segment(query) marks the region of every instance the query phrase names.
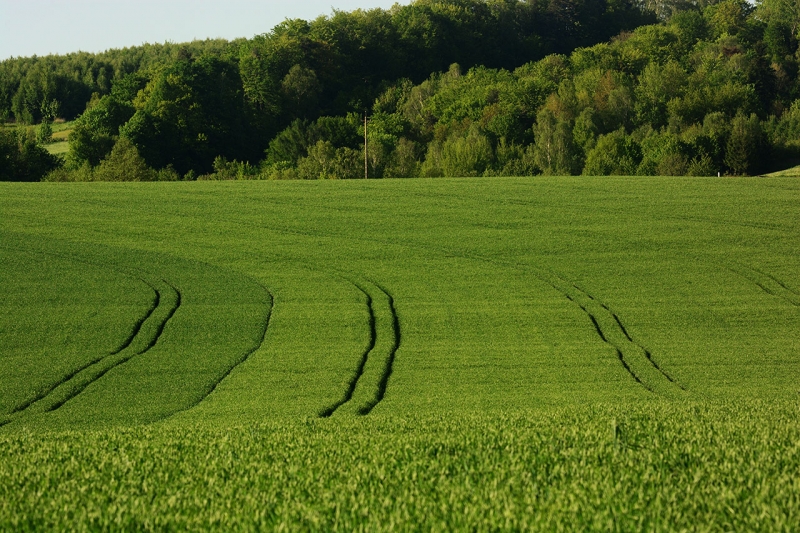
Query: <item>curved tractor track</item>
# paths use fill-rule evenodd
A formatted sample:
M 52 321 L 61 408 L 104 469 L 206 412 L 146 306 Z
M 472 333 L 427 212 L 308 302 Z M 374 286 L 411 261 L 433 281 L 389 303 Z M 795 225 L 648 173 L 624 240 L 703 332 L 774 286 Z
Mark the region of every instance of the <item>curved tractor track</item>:
M 348 410 L 360 416 L 368 415 L 385 397 L 389 381 L 393 371 L 394 361 L 401 342 L 400 324 L 393 297 L 385 288 L 374 282 L 366 282 L 358 283 L 347 280 L 363 295 L 368 317 L 369 336 L 367 344 L 351 377 L 342 398 L 319 413 L 319 417 L 326 418 L 341 410 Z
M 155 292 L 153 304 L 143 317 L 135 324 L 129 337 L 115 350 L 94 360 L 69 374 L 32 399 L 17 407 L 12 411 L 11 418 L 4 423 L 10 423 L 18 417 L 30 413 L 53 412 L 81 393 L 111 370 L 129 361 L 135 357 L 146 353 L 156 345 L 161 337 L 167 324 L 181 305 L 181 293 L 176 287 L 165 280 L 153 282 L 139 278 Z
M 772 275 L 749 265 L 737 262 L 726 265 L 729 270 L 753 283 L 764 292 L 772 296 L 783 300 L 796 307 L 800 307 L 800 293 L 788 287 L 784 282 Z
M 68 427 L 74 423 L 88 427 L 101 419 L 108 423 L 150 423 L 192 408 L 207 398 L 224 379 L 264 344 L 271 319 L 274 296 L 265 286 L 248 276 L 212 265 L 154 253 L 142 258 L 142 252 L 89 247 L 79 243 L 60 244 L 76 250 L 75 254 L 65 254 L 61 249 L 31 250 L 20 246 L 22 251 L 62 257 L 88 265 L 114 270 L 149 287 L 151 300 L 129 326 L 118 345 L 108 352 L 99 354 L 56 377 L 37 394 L 22 401 L 0 419 L 0 427 L 16 422 L 51 427 Z M 244 328 L 241 335 L 231 335 L 230 319 Z M 177 388 L 175 382 L 163 379 L 163 375 L 181 376 Z M 139 268 L 138 264 L 158 266 L 156 273 Z M 74 399 L 80 406 L 70 409 L 60 410 Z M 188 328 L 202 328 L 202 335 L 192 336 Z M 91 420 L 81 417 L 86 409 L 92 410 Z M 160 368 L 158 373 L 146 370 L 151 363 Z M 58 413 L 57 419 L 45 415 Z M 54 247 L 47 241 L 43 247 Z M 208 311 L 218 305 L 218 311 Z M 132 379 L 136 386 L 128 386 Z
M 677 389 L 685 391 L 685 387 L 679 383 L 656 362 L 651 353 L 645 346 L 635 340 L 627 330 L 618 314 L 612 310 L 609 306 L 575 284 L 561 283 L 550 283 L 553 287 L 578 306 L 588 317 L 600 339 L 614 349 L 621 364 L 634 380 L 650 392 L 668 395 L 675 393 Z M 557 275 L 561 282 L 564 279 Z
M 613 348 L 622 367 L 637 383 L 650 392 L 667 396 L 684 395 L 688 390 L 657 363 L 650 350 L 631 336 L 624 325 L 619 315 L 606 304 L 554 271 L 513 262 L 507 262 L 484 256 L 411 243 L 398 243 L 376 239 L 362 238 L 360 240 L 385 244 L 402 245 L 425 250 L 433 250 L 446 255 L 484 262 L 505 267 L 515 268 L 528 273 L 550 286 L 570 301 L 579 307 L 589 320 L 601 341 Z M 330 236 L 335 235 L 296 231 L 285 228 L 268 227 L 272 232 L 298 234 L 311 237 Z M 335 404 L 321 412 L 319 416 L 329 416 L 339 407 Z M 346 394 L 339 406 L 349 402 Z M 358 375 L 353 377 L 358 382 Z
M 560 274 L 548 269 L 534 267 L 517 263 L 506 262 L 470 254 L 461 254 L 462 257 L 480 260 L 501 266 L 515 268 L 528 273 L 551 287 L 579 308 L 585 314 L 601 341 L 613 349 L 620 364 L 634 381 L 650 392 L 670 397 L 683 395 L 688 390 L 659 365 L 648 348 L 634 339 L 628 331 L 619 315 L 608 305 Z

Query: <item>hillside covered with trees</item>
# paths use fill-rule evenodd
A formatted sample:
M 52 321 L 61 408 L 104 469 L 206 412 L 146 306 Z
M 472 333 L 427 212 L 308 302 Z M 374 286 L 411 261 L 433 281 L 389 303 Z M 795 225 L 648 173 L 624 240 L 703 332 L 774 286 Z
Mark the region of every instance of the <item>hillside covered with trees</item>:
M 11 59 L 0 63 L 0 118 L 21 124 L 48 124 L 58 117 L 75 122 L 66 159 L 51 157 L 24 128 L 0 130 L 0 178 L 8 180 L 301 179 L 364 177 L 364 113 L 369 117 L 366 160 L 370 177 L 467 176 L 594 174 L 687 175 L 754 174 L 795 164 L 800 155 L 800 106 L 798 80 L 798 12 L 781 0 L 765 0 L 756 7 L 744 1 L 635 3 L 631 0 L 418 0 L 407 6 L 335 14 L 312 21 L 288 20 L 270 32 L 247 40 L 151 45 L 101 53 Z

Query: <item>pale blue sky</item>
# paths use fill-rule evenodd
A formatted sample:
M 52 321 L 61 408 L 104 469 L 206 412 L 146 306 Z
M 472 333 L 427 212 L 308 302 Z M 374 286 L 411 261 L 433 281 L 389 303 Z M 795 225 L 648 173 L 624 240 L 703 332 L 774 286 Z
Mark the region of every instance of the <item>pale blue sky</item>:
M 395 3 L 409 4 L 410 0 L 149 0 L 0 0 L 0 60 L 15 56 L 63 54 L 80 50 L 91 52 L 137 45 L 144 43 L 183 42 L 195 39 L 251 37 L 267 32 L 286 18 L 313 19 L 320 15 L 330 15 L 333 8 L 346 11 L 379 7 L 387 9 Z

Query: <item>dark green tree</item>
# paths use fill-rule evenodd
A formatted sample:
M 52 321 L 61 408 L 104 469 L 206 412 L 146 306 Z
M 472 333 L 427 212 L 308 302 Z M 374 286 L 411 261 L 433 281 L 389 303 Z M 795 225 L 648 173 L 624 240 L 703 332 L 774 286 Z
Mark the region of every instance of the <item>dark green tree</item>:
M 60 164 L 59 159 L 46 151 L 42 146 L 37 143 L 33 131 L 21 127 L 15 131 L 10 131 L 4 128 L 0 128 L 0 181 L 13 181 L 28 182 L 39 181 L 49 172 L 57 168 Z
M 112 96 L 107 95 L 100 98 L 96 97 L 90 103 L 86 111 L 76 120 L 75 125 L 69 137 L 70 147 L 69 159 L 72 166 L 79 167 L 86 161 L 92 166 L 96 166 L 109 154 L 115 143 L 120 129 L 134 114 L 134 107 L 128 103 L 121 102 Z
M 287 102 L 290 111 L 294 116 L 303 117 L 311 116 L 317 108 L 318 100 L 321 90 L 321 86 L 314 70 L 305 68 L 299 65 L 294 65 L 283 79 L 281 83 L 281 90 Z
M 738 114 L 731 123 L 730 134 L 726 146 L 724 162 L 734 175 L 746 175 L 760 172 L 765 166 L 764 162 L 769 159 L 769 148 L 765 133 L 758 118 L 754 113 L 749 116 Z
M 215 158 L 219 156 L 242 161 L 252 161 L 260 158 L 263 147 L 257 124 L 253 122 L 245 103 L 241 80 L 236 63 L 209 56 L 202 56 L 196 59 L 179 60 L 153 78 L 140 93 L 135 102 L 137 109 L 132 119 L 120 129 L 120 134 L 131 139 L 150 167 L 159 169 L 172 165 L 181 175 L 191 171 L 200 174 L 210 172 Z

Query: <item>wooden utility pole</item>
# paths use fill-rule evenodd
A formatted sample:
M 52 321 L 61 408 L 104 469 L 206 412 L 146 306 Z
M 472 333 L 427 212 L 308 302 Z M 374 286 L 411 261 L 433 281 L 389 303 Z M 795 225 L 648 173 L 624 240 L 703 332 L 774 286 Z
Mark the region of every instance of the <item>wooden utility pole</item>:
M 367 151 L 368 147 L 367 140 L 367 113 L 365 110 L 364 117 L 364 178 L 368 180 L 368 156 Z

